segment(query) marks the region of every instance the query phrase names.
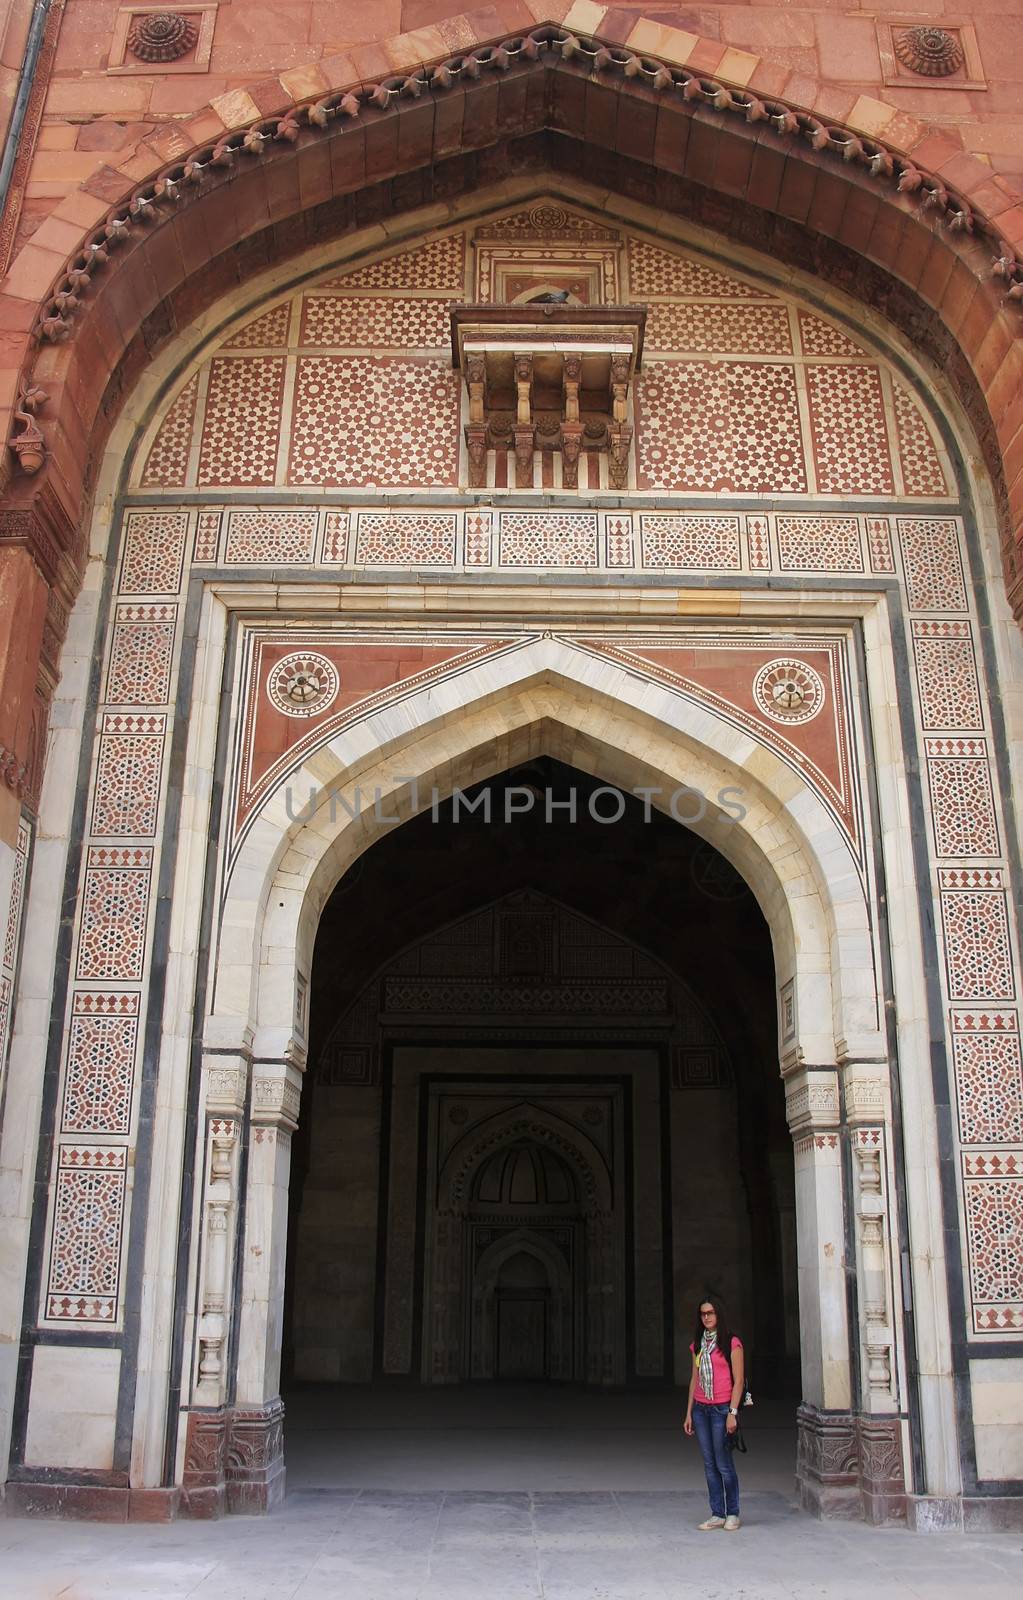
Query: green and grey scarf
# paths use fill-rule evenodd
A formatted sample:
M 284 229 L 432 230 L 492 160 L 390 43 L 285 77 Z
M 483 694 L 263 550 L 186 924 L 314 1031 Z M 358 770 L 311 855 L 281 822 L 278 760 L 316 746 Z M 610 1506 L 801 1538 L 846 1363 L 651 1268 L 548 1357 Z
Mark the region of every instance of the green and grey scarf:
M 717 1345 L 717 1332 L 704 1330 L 700 1347 L 699 1362 L 700 1384 L 706 1399 L 712 1402 L 714 1387 L 714 1376 L 712 1360 L 712 1355 Z

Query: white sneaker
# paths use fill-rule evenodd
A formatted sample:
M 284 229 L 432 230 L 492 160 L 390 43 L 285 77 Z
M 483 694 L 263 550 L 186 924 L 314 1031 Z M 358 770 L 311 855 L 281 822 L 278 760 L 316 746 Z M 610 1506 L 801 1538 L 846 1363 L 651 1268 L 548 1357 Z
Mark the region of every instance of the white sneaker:
M 736 1514 L 730 1514 L 724 1519 L 723 1526 L 725 1531 L 736 1531 L 740 1529 L 741 1525 L 739 1516 Z
M 723 1528 L 727 1525 L 726 1519 L 712 1514 L 707 1520 L 698 1525 L 699 1531 L 711 1531 Z

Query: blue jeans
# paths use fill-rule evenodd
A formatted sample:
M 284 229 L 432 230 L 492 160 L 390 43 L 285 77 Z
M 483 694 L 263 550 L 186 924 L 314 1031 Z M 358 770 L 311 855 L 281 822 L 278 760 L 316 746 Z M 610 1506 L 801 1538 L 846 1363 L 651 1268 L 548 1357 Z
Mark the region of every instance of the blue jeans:
M 694 1403 L 692 1413 L 694 1431 L 702 1453 L 712 1516 L 739 1515 L 739 1485 L 734 1463 L 734 1451 L 728 1446 L 726 1423 L 730 1405 L 726 1402 L 715 1405 Z

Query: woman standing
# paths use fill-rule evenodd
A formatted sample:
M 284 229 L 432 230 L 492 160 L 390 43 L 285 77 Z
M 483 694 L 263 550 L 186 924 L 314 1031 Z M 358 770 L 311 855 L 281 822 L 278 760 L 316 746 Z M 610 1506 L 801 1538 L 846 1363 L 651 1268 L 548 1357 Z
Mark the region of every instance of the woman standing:
M 723 1305 L 717 1297 L 707 1296 L 701 1301 L 691 1349 L 693 1363 L 684 1428 L 687 1437 L 695 1433 L 702 1453 L 712 1515 L 698 1526 L 703 1531 L 740 1529 L 739 1486 L 730 1439 L 738 1427 L 738 1408 L 744 1388 L 744 1356 L 741 1341 L 731 1334 Z

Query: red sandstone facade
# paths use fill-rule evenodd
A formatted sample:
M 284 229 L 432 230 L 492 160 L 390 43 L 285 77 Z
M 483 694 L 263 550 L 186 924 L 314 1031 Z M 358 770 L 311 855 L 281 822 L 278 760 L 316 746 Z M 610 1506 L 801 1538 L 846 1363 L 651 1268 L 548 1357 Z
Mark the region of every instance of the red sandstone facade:
M 367 228 L 383 250 L 393 219 L 422 208 L 425 228 L 445 229 L 472 194 L 507 178 L 582 185 L 610 196 L 608 217 L 676 217 L 850 298 L 903 335 L 942 386 L 940 399 L 968 428 L 997 523 L 1005 590 L 1017 620 L 1023 612 L 1023 4 L 853 12 L 753 4 L 691 9 L 668 5 L 516 0 L 463 13 L 434 0 L 259 5 L 229 0 L 162 11 L 92 0 L 53 0 L 48 10 L 10 5 L 1 60 L 5 106 L 22 120 L 0 234 L 4 462 L 0 533 L 0 834 L 14 859 L 44 782 L 48 721 L 100 491 L 114 494 L 108 442 L 142 377 L 173 341 L 262 272 Z M 383 278 L 379 299 L 346 309 L 323 282 L 255 334 L 240 324 L 215 364 L 183 389 L 133 465 L 129 489 L 196 495 L 258 483 L 293 490 L 380 482 L 370 420 L 357 414 L 333 478 L 305 469 L 299 446 L 267 436 L 265 468 L 244 458 L 260 441 L 235 423 L 261 361 L 276 413 L 304 343 L 348 349 L 357 316 L 387 322 L 405 284 Z M 218 507 L 194 530 L 183 512 L 129 528 L 116 627 L 164 626 L 149 601 L 176 591 L 185 562 L 233 562 L 281 560 L 370 563 L 395 530 L 332 512 L 266 530 Z M 282 1476 L 280 1400 L 260 1394 L 232 1414 L 199 1408 L 188 1421 L 183 1501 L 197 1513 L 271 1505 Z M 953 474 L 907 390 L 885 423 L 878 376 L 876 408 L 886 454 L 864 461 L 859 443 L 820 442 L 822 411 L 806 410 L 807 463 L 823 493 L 826 462 L 837 462 L 833 490 L 881 497 L 898 494 L 950 498 Z M 787 570 L 895 574 L 891 520 L 849 517 L 830 567 L 813 567 L 814 529 L 770 511 L 712 532 L 719 543 L 705 567 L 756 571 Z M 807 1503 L 860 1492 L 873 1515 L 905 1515 L 905 1476 L 892 1423 L 861 1418 L 831 1439 L 825 1405 L 805 1425 Z M 487 566 L 519 539 L 520 565 L 550 563 L 549 533 L 488 512 L 406 525 L 414 562 Z M 973 650 L 967 600 L 913 543 L 919 527 L 896 525 L 918 657 Z M 666 521 L 572 524 L 556 529 L 565 567 L 671 567 L 686 536 Z M 25 1505 L 97 1514 L 173 1515 L 183 1481 L 121 1476 L 20 1490 Z M 996 858 L 977 845 L 940 851 L 950 946 L 1005 890 L 1001 866 L 961 871 L 957 857 Z M 275 759 L 303 755 L 294 726 L 265 706 L 244 725 L 257 750 L 233 820 L 241 831 Z M 864 844 L 845 761 L 846 728 L 835 726 L 833 749 L 818 729 L 796 739 L 858 848 Z M 452 380 L 447 403 L 428 415 L 449 456 L 406 454 L 401 486 L 459 487 L 459 388 Z M 934 761 L 963 758 L 962 740 L 984 725 L 979 700 L 948 741 L 952 712 L 922 722 Z M 640 392 L 635 488 L 648 493 L 714 486 L 666 475 L 643 442 Z M 291 376 L 287 404 L 321 462 L 337 442 Z M 226 1098 L 210 1131 L 213 1179 L 228 1176 L 240 1113 Z M 870 1202 L 887 1192 L 864 1111 L 852 1138 Z M 805 1157 L 831 1161 L 837 1138 L 811 1107 L 797 1117 Z M 89 856 L 89 873 L 120 872 L 141 885 L 146 848 Z M 823 336 L 794 308 L 803 354 L 849 359 L 823 321 Z M 750 492 L 805 490 L 809 477 L 780 457 Z M 631 283 L 666 301 L 645 243 L 629 241 Z M 155 740 L 168 692 L 156 685 L 130 738 Z M 296 1115 L 285 1093 L 253 1137 L 269 1147 Z M 1017 1334 L 1016 1303 L 1005 1298 L 982 1333 Z M 419 318 L 406 343 L 435 346 L 424 299 L 411 302 Z M 18 77 L 36 15 L 35 75 L 18 96 Z M 95 982 L 142 975 L 105 970 L 101 956 L 78 972 Z M 671 310 L 662 306 L 653 348 L 671 349 Z M 248 374 L 230 360 L 247 340 L 262 352 Z M 680 430 L 696 399 L 679 389 L 670 424 Z M 690 666 L 658 657 L 656 677 L 679 682 Z M 765 724 L 764 707 L 732 696 L 731 710 Z M 407 691 L 414 678 L 395 666 L 381 688 Z M 515 488 L 511 453 L 491 484 Z M 990 1498 L 1016 1504 L 1008 1471 Z M 323 654 L 347 683 L 354 658 Z M 465 253 L 436 299 L 465 279 Z M 610 487 L 586 461 L 582 488 Z M 830 657 L 817 681 L 838 699 Z M 110 1194 L 125 1184 L 121 1167 L 102 1174 Z M 409 416 L 422 420 L 428 405 L 410 389 Z M 327 331 L 307 340 L 307 320 L 318 315 Z M 842 1468 L 854 1432 L 859 1466 Z M 533 486 L 531 451 L 517 484 Z M 633 640 L 628 661 L 651 663 Z M 201 383 L 206 421 L 194 422 Z M 579 647 L 612 655 L 580 634 Z

